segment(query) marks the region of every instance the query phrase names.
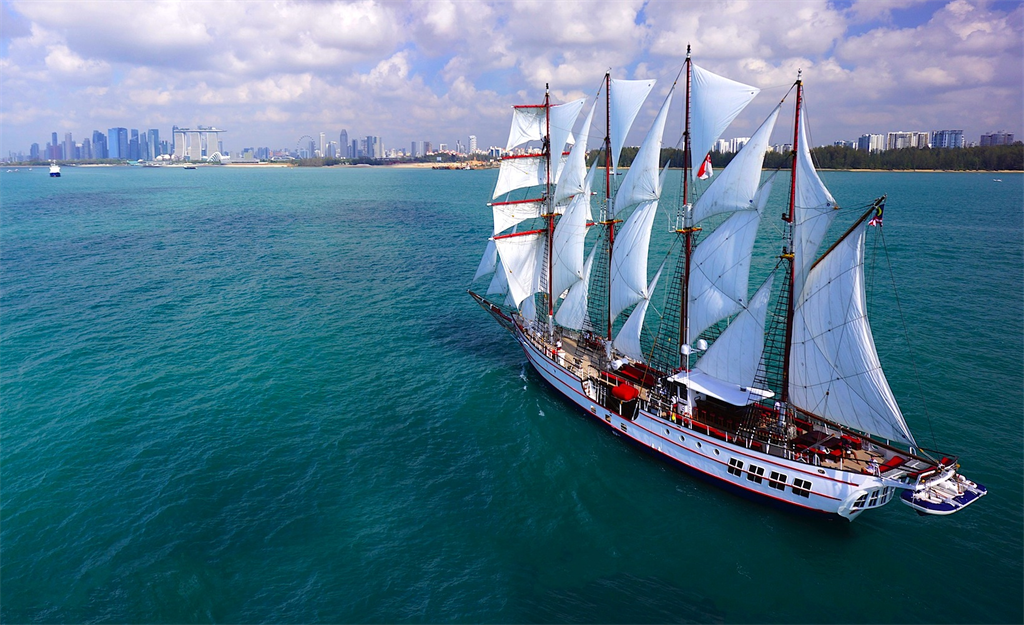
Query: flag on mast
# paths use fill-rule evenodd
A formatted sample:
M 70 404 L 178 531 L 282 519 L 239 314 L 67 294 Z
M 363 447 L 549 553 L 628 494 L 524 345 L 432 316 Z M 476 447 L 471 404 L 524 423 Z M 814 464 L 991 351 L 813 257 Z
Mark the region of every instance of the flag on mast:
M 869 220 L 868 225 L 873 226 L 883 226 L 883 220 L 884 202 L 877 205 L 875 215 Z
M 705 159 L 702 164 L 698 170 L 697 175 L 699 179 L 705 179 L 710 178 L 713 174 L 711 159 L 710 153 L 708 153 Z

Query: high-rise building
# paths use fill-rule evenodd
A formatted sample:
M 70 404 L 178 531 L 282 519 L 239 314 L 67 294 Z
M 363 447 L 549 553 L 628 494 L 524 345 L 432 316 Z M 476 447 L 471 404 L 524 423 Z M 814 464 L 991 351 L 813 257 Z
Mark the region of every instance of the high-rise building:
M 72 138 L 72 133 L 66 131 L 63 144 L 63 152 L 65 160 L 75 160 L 75 144 Z
M 349 157 L 354 159 L 360 157 L 361 155 L 359 151 L 359 143 L 357 139 L 353 139 L 350 146 L 349 153 Z
M 108 129 L 107 138 L 107 147 L 109 158 L 114 159 L 126 159 L 129 157 L 128 148 L 128 132 L 126 128 L 120 127 Z
M 79 156 L 81 160 L 93 160 L 91 141 L 87 138 L 83 138 L 83 139 Z
M 318 157 L 324 157 L 328 156 L 327 151 L 326 136 L 324 132 L 319 132 L 319 138 Z
M 930 136 L 928 132 L 905 131 L 897 131 L 887 133 L 886 140 L 886 150 L 901 149 L 910 147 L 921 148 L 925 148 L 929 147 Z
M 931 139 L 931 146 L 935 148 L 960 148 L 964 147 L 963 134 L 962 130 L 938 130 L 932 132 Z
M 339 136 L 339 141 L 341 153 L 339 153 L 339 157 L 344 158 L 351 158 L 355 156 L 350 151 L 350 145 L 347 130 L 342 129 Z
M 988 146 L 1009 145 L 1014 142 L 1014 135 L 1011 133 L 1006 133 L 1003 131 L 992 133 L 980 135 L 980 146 L 984 147 Z
M 107 136 L 103 133 L 95 129 L 92 134 L 92 144 L 93 158 L 98 159 L 104 159 L 108 158 L 107 145 Z
M 155 160 L 157 156 L 162 155 L 158 129 L 149 129 L 147 132 L 147 137 L 148 153 L 145 158 L 148 160 Z
M 858 138 L 857 147 L 858 150 L 873 153 L 884 151 L 886 148 L 886 137 L 880 134 L 865 134 Z
M 41 160 L 40 147 L 38 143 L 33 143 L 30 148 L 30 152 L 29 161 L 37 161 Z
M 427 141 L 423 141 L 423 153 L 426 155 L 433 153 L 433 148 L 431 142 Z
M 478 149 L 477 146 L 477 139 L 475 135 L 469 135 L 469 151 L 471 154 L 476 153 Z
M 412 157 L 416 157 L 420 156 L 417 149 L 417 143 L 416 141 L 412 141 L 410 146 L 411 150 L 410 149 L 410 154 Z

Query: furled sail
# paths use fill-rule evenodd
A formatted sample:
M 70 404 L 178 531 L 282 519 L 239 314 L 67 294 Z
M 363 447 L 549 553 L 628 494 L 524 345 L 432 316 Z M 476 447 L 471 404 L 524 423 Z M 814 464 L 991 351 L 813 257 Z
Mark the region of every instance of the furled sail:
M 713 324 L 737 312 L 747 305 L 746 298 L 753 247 L 763 211 L 771 192 L 774 174 L 758 190 L 754 199 L 754 210 L 738 211 L 723 223 L 697 247 L 692 257 L 692 264 L 688 286 L 688 306 L 689 318 L 687 343 Z
M 597 103 L 596 100 L 583 124 L 580 138 L 572 148 L 565 164 L 558 179 L 554 195 L 554 203 L 559 204 L 563 203 L 571 197 L 584 191 L 584 183 L 587 172 L 586 165 L 587 137 L 593 118 Z
M 740 210 L 753 208 L 760 181 L 761 173 L 772 130 L 778 117 L 781 107 L 781 103 L 772 112 L 755 133 L 728 165 L 716 178 L 695 204 L 693 210 L 693 222 L 697 223 L 713 215 Z
M 583 278 L 571 286 L 555 315 L 555 322 L 564 327 L 579 330 L 583 330 L 587 319 L 589 279 L 597 250 L 596 246 L 591 252 L 587 259 L 583 269 Z
M 495 235 L 509 229 L 527 219 L 539 217 L 544 213 L 545 203 L 542 199 L 527 199 L 523 200 L 492 203 L 491 206 L 493 214 Z
M 612 170 L 615 174 L 619 157 L 627 135 L 640 109 L 656 82 L 652 79 L 646 80 L 626 80 L 610 79 L 609 97 L 611 110 L 610 117 L 610 137 L 612 148 Z
M 697 362 L 694 368 L 716 378 L 745 388 L 752 387 L 763 350 L 765 321 L 774 275 L 773 273 L 758 290 L 750 301 L 749 305 L 742 309 L 733 321 Z
M 618 213 L 629 206 L 643 202 L 656 201 L 660 196 L 660 159 L 663 133 L 674 89 L 668 94 L 655 120 L 623 180 L 615 196 L 614 211 Z
M 502 236 L 494 239 L 496 247 L 501 259 L 500 265 L 505 271 L 510 293 L 517 307 L 523 300 L 543 290 L 546 253 L 546 233 L 527 233 Z
M 622 353 L 636 361 L 645 362 L 641 344 L 641 334 L 646 313 L 650 303 L 650 298 L 656 287 L 664 266 L 663 264 L 646 289 L 643 298 L 630 315 L 613 342 L 613 346 Z
M 789 391 L 792 403 L 800 408 L 858 430 L 912 446 L 916 445 L 882 370 L 866 315 L 866 299 L 863 268 L 866 226 L 862 224 L 839 242 L 808 274 L 803 290 L 796 300 L 793 318 Z
M 806 133 L 805 116 L 801 115 L 799 126 L 799 143 L 797 154 L 796 183 L 794 197 L 794 260 L 795 266 L 794 297 L 798 297 L 803 287 L 804 280 L 814 261 L 817 252 L 835 216 L 837 206 L 833 197 L 820 179 L 812 163 Z
M 723 77 L 701 68 L 695 64 L 691 64 L 692 73 L 690 106 L 691 110 L 690 135 L 691 147 L 691 175 L 695 177 L 700 165 L 711 148 L 728 126 L 759 92 L 758 88 L 740 83 Z

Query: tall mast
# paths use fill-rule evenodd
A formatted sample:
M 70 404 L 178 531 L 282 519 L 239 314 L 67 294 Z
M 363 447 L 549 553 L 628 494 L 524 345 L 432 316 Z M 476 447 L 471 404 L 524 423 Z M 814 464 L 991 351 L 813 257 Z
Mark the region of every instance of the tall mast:
M 795 194 L 800 131 L 800 115 L 802 104 L 802 89 L 801 70 L 798 70 L 798 78 L 796 82 L 797 90 L 795 112 L 794 131 L 789 208 L 788 214 L 782 218 L 788 223 L 788 243 L 783 252 L 783 258 L 788 259 L 789 265 L 788 295 L 782 378 L 781 398 L 783 403 L 787 403 L 789 398 L 789 390 L 788 385 L 791 354 L 792 332 L 794 313 L 795 266 L 794 251 L 795 205 Z
M 545 206 L 546 204 L 548 267 L 548 291 L 547 295 L 548 305 L 548 323 L 549 333 L 553 332 L 553 303 L 554 299 L 553 286 L 553 244 L 554 216 L 553 199 L 551 191 L 551 154 L 549 84 L 545 84 L 545 99 L 544 103 L 545 113 L 545 135 L 543 141 L 543 150 L 546 160 Z
M 610 72 L 606 72 L 605 80 L 606 84 L 606 126 L 605 149 L 605 171 L 606 183 L 605 222 L 608 228 L 608 238 L 607 242 L 608 252 L 608 277 L 609 285 L 607 289 L 606 307 L 607 311 L 607 332 L 606 337 L 609 342 L 612 338 L 611 295 L 610 283 L 612 272 L 612 252 L 614 240 L 614 220 L 612 216 L 612 206 L 611 183 L 612 155 L 610 135 Z
M 683 216 L 682 231 L 685 237 L 685 261 L 681 287 L 679 343 L 680 347 L 680 365 L 685 369 L 689 369 L 689 348 L 684 346 L 689 346 L 688 302 L 688 284 L 691 265 L 693 228 L 692 223 L 692 213 L 689 202 L 689 174 L 691 158 L 690 123 L 690 104 L 692 71 L 691 66 L 690 46 L 688 43 L 685 64 L 686 76 L 684 142 L 684 150 L 683 193 L 682 204 Z

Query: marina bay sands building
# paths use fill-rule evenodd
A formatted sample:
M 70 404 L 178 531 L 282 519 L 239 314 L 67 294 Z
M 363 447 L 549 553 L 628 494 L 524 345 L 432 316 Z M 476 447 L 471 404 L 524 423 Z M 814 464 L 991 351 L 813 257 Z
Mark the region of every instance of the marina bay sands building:
M 199 160 L 204 156 L 208 157 L 217 152 L 218 140 L 218 134 L 226 131 L 212 127 L 182 128 L 174 126 L 172 130 L 174 141 L 173 155 L 183 160 Z

